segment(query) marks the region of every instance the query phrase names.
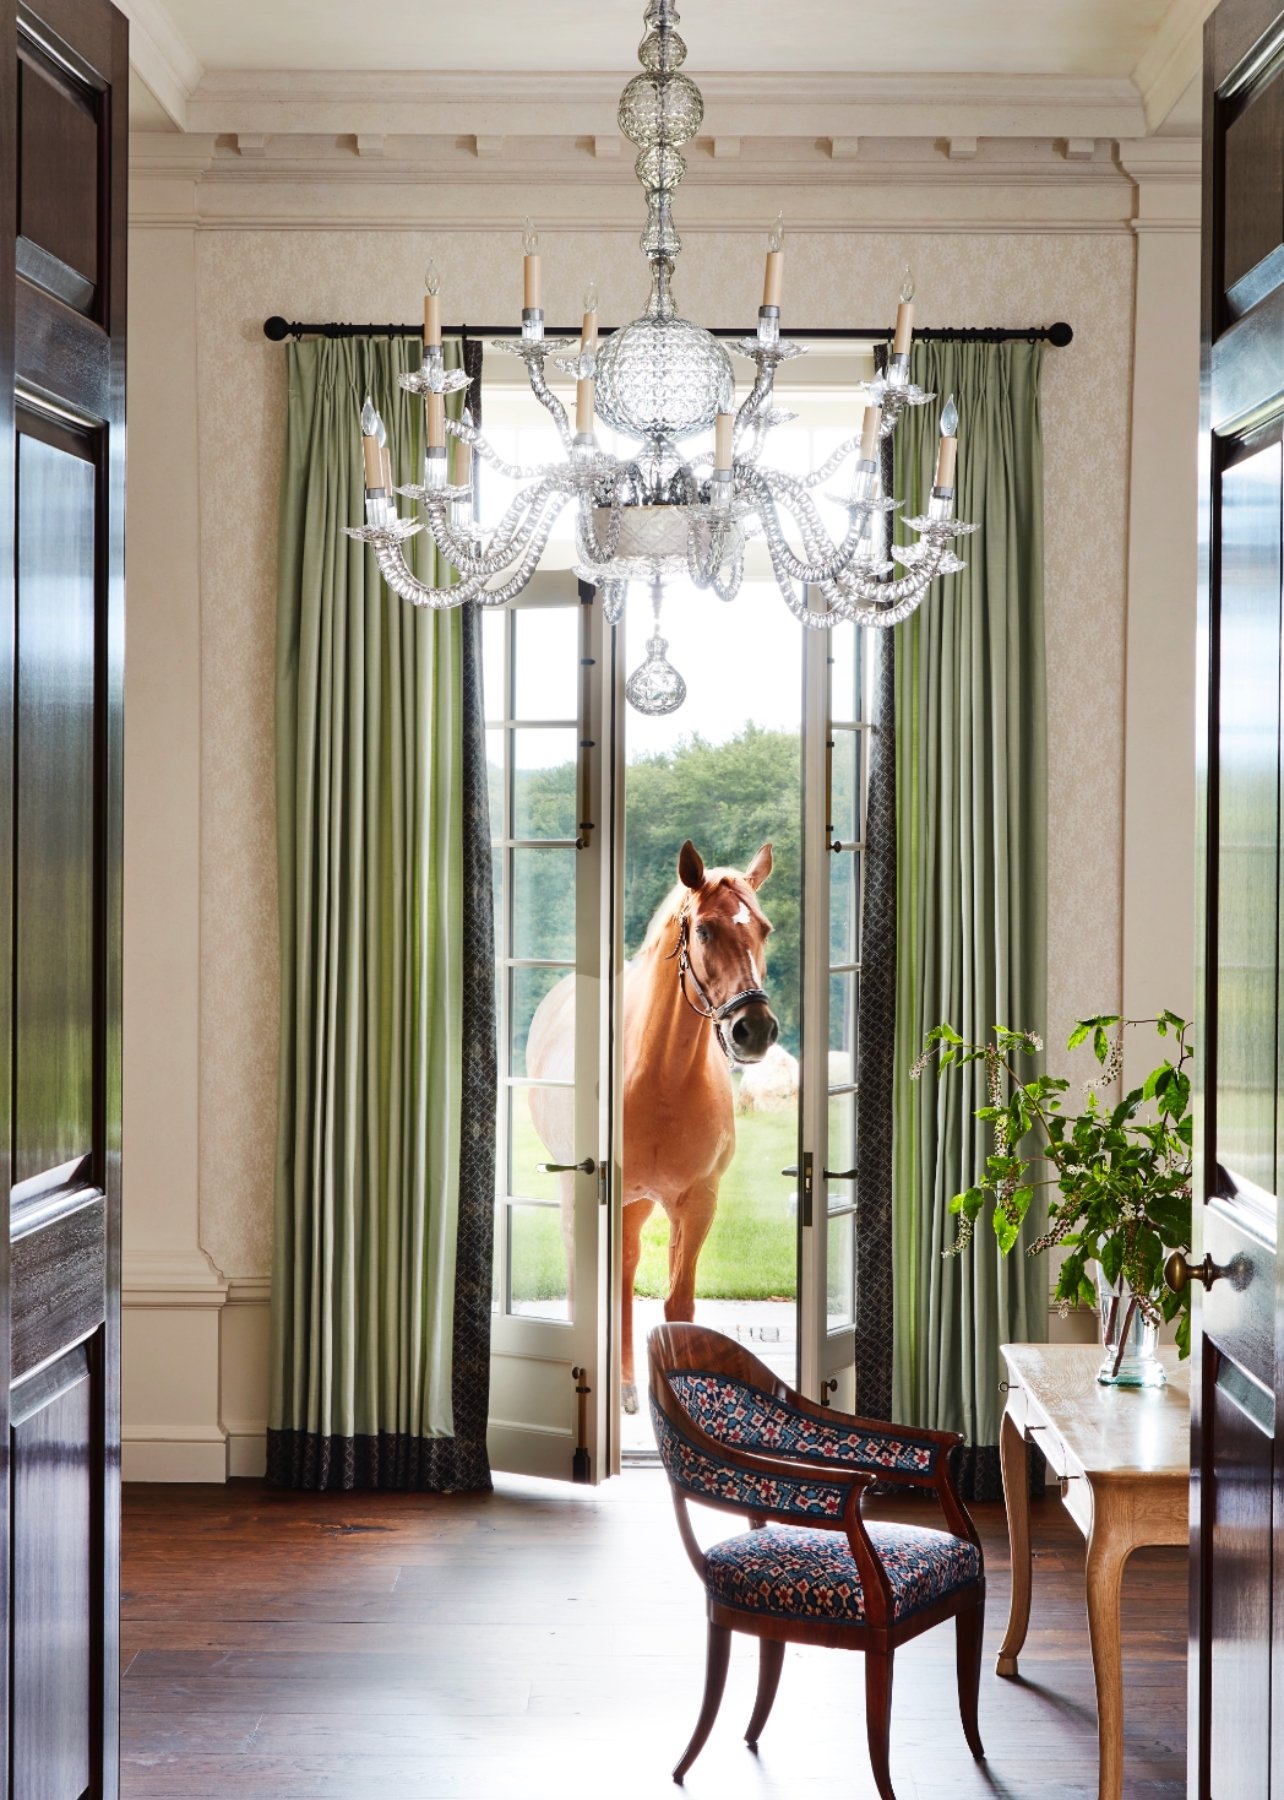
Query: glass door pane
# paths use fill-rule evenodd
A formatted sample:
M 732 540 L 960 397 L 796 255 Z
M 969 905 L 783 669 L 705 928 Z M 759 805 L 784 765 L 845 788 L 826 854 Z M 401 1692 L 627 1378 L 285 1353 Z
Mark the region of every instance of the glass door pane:
M 513 606 L 484 616 L 483 630 L 496 909 L 500 1058 L 490 1452 L 494 1467 L 520 1473 L 598 1479 L 605 1473 L 597 1429 L 600 1407 L 588 1406 L 581 1443 L 577 1387 L 607 1385 L 598 1166 L 608 1149 L 598 1099 L 601 852 L 592 809 L 601 793 L 596 766 L 586 764 L 601 736 L 597 609 L 581 605 L 572 582 L 553 577 L 527 591 Z

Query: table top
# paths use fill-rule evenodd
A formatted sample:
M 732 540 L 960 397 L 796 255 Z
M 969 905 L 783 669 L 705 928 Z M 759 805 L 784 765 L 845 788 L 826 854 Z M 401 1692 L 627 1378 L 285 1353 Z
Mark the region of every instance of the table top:
M 1025 1390 L 1028 1399 L 1053 1424 L 1073 1457 L 1087 1475 L 1181 1479 L 1184 1483 L 1189 1477 L 1189 1360 L 1180 1363 L 1174 1346 L 1159 1351 L 1168 1378 L 1166 1387 L 1134 1390 L 1097 1383 L 1095 1378 L 1104 1353 L 1096 1344 L 1014 1344 L 1001 1347 L 1012 1384 Z

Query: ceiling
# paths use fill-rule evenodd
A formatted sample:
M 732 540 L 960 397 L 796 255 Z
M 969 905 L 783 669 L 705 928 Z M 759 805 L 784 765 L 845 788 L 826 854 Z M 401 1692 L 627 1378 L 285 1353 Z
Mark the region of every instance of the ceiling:
M 1171 8 L 1174 0 L 896 0 L 789 0 L 687 0 L 681 26 L 694 72 L 765 70 L 911 73 L 1019 73 L 1125 77 L 1133 72 Z M 475 0 L 465 8 L 430 0 L 243 0 L 163 0 L 164 11 L 195 59 L 206 69 L 376 71 L 400 69 L 627 71 L 641 34 L 642 0 Z

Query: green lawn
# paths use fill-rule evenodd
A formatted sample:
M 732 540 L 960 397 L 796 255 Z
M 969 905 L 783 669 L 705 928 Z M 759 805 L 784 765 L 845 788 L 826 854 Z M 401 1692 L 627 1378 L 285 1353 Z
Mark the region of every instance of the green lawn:
M 716 1219 L 700 1256 L 696 1291 L 698 1298 L 793 1299 L 796 1282 L 796 1221 L 788 1205 L 794 1182 L 779 1171 L 796 1159 L 797 1127 L 795 1115 L 791 1112 L 751 1114 L 736 1119 L 737 1155 L 722 1182 Z M 558 1210 L 528 1210 L 521 1213 L 521 1250 L 513 1273 L 514 1301 L 544 1300 L 565 1292 L 565 1266 Z M 663 1298 L 667 1292 L 667 1218 L 658 1207 L 647 1223 L 635 1291 L 642 1296 Z M 523 1106 L 515 1107 L 514 1170 L 529 1170 L 545 1155 Z

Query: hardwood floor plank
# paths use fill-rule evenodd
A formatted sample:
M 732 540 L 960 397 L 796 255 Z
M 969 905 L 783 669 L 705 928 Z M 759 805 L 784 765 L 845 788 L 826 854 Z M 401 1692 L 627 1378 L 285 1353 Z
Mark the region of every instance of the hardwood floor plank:
M 703 1597 L 679 1546 L 662 1477 L 646 1471 L 596 1491 L 503 1481 L 494 1496 L 288 1495 L 243 1482 L 216 1489 L 126 1490 L 123 1800 L 513 1800 L 565 1800 L 568 1793 L 650 1800 L 673 1792 L 669 1772 L 695 1721 L 704 1660 Z M 953 1631 L 930 1632 L 898 1653 L 891 1768 L 899 1800 L 1096 1800 L 1094 1698 L 1084 1610 L 1083 1543 L 1052 1499 L 1034 1506 L 1034 1610 L 1019 1682 L 998 1682 L 990 1672 L 1006 1619 L 1008 1575 L 1001 1508 L 977 1508 L 990 1586 L 980 1723 L 989 1761 L 977 1766 L 965 1747 L 955 1699 Z M 737 1639 L 722 1714 L 686 1789 L 697 1800 L 875 1800 L 865 1757 L 861 1659 L 840 1652 L 790 1648 L 778 1702 L 755 1759 L 741 1743 L 757 1679 L 755 1647 Z M 1185 1558 L 1179 1551 L 1138 1556 L 1124 1586 L 1128 1800 L 1185 1800 Z M 735 1520 L 704 1514 L 703 1542 L 730 1535 Z M 930 1510 L 913 1503 L 871 1510 L 934 1524 Z

